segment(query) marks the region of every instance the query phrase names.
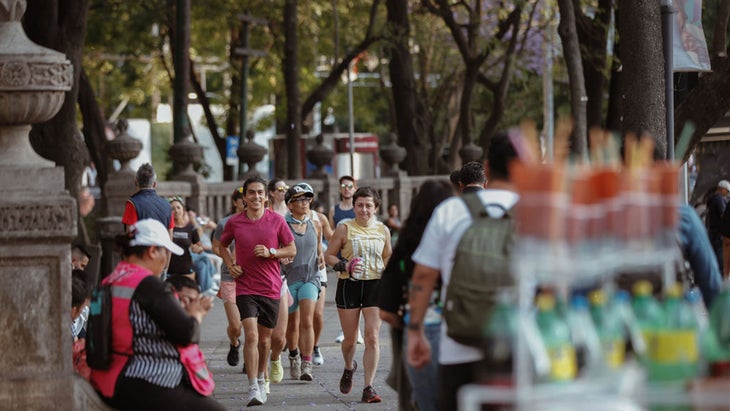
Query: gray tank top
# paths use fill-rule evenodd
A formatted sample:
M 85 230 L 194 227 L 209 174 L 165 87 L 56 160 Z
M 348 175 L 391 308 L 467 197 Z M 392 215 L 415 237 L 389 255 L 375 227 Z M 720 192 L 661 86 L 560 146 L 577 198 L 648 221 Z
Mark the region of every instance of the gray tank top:
M 295 239 L 296 253 L 293 263 L 282 266 L 282 270 L 286 277 L 288 284 L 293 284 L 297 282 L 309 282 L 314 283 L 319 287 L 319 280 L 317 262 L 317 234 L 314 226 L 311 220 L 307 220 L 307 229 L 302 235 L 292 229 L 292 224 L 288 223 Z

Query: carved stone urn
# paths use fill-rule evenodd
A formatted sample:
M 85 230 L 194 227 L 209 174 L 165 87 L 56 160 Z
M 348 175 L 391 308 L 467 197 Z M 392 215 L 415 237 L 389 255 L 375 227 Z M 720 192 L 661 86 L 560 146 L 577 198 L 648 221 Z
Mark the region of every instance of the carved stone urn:
M 73 78 L 73 66 L 64 54 L 40 46 L 29 40 L 20 22 L 26 8 L 26 0 L 0 0 L 0 163 L 2 167 L 15 166 L 22 167 L 53 166 L 53 163 L 42 158 L 32 149 L 28 136 L 30 124 L 47 121 L 55 115 L 63 104 L 65 92 L 71 89 Z
M 141 141 L 131 136 L 127 133 L 128 123 L 126 119 L 122 118 L 117 121 L 116 128 L 116 138 L 105 145 L 105 150 L 110 157 L 119 161 L 121 165 L 118 173 L 129 174 L 135 175 L 135 170 L 132 170 L 129 164 L 131 160 L 137 157 L 144 146 Z
M 194 169 L 194 164 L 203 158 L 203 148 L 197 144 L 192 140 L 192 136 L 189 136 L 182 140 L 175 143 L 169 150 L 169 155 L 179 171 L 175 177 L 180 178 L 186 176 L 196 176 L 197 174 Z
M 106 216 L 121 216 L 124 210 L 125 203 L 129 196 L 133 194 L 135 190 L 134 182 L 135 178 L 136 170 L 132 170 L 129 164 L 131 160 L 137 157 L 144 146 L 141 141 L 127 134 L 128 124 L 127 120 L 122 118 L 118 120 L 114 127 L 116 136 L 114 139 L 106 143 L 104 150 L 105 154 L 115 160 L 120 161 L 120 170 L 111 172 L 104 187 L 106 211 Z
M 331 161 L 334 156 L 334 151 L 324 144 L 324 136 L 320 133 L 315 138 L 316 144 L 309 149 L 306 154 L 309 161 L 318 168 L 310 173 L 309 177 L 316 178 L 326 178 L 327 174 L 325 170 L 325 166 L 331 164 Z
M 474 161 L 480 161 L 483 154 L 483 149 L 475 144 L 471 141 L 466 145 L 465 145 L 459 150 L 459 154 L 461 158 L 463 163 Z
M 389 170 L 384 175 L 396 176 L 400 174 L 399 164 L 404 160 L 407 154 L 407 150 L 397 144 L 397 135 L 394 133 L 389 133 L 389 143 L 380 149 L 380 156 L 389 167 Z
M 240 145 L 237 151 L 237 155 L 241 161 L 247 164 L 248 168 L 244 176 L 248 176 L 257 175 L 258 173 L 255 168 L 256 163 L 262 160 L 265 155 L 268 151 L 267 149 L 257 144 L 253 141 L 254 137 L 254 133 L 253 130 L 247 130 L 246 135 L 246 142 Z

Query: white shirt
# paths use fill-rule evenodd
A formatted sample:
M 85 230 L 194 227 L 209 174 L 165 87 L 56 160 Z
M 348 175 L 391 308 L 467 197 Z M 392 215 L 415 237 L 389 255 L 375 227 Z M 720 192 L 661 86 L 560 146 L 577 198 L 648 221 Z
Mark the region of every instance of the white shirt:
M 445 297 L 453 266 L 455 252 L 461 238 L 470 225 L 472 220 L 468 207 L 460 197 L 454 197 L 446 200 L 437 207 L 428 223 L 420 244 L 412 257 L 414 262 L 433 269 L 439 270 L 442 278 L 442 293 Z M 474 362 L 482 359 L 482 354 L 478 349 L 460 344 L 447 336 L 447 326 L 444 320 L 441 327 L 439 363 L 445 365 Z M 479 198 L 483 204 L 497 204 L 507 209 L 511 209 L 520 197 L 512 191 L 487 189 L 478 192 Z M 494 218 L 499 218 L 505 213 L 501 207 L 486 207 L 487 213 Z

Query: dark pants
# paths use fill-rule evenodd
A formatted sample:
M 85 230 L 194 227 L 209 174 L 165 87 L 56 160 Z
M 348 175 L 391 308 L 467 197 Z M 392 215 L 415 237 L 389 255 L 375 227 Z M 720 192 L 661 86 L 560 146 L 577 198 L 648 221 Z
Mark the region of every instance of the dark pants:
M 226 411 L 226 408 L 211 397 L 204 397 L 196 392 L 185 379 L 175 388 L 164 388 L 139 379 L 119 377 L 114 398 L 107 403 L 114 408 L 122 410 L 146 410 L 155 411 L 159 410 L 190 411 L 206 410 L 219 411 Z
M 457 399 L 459 387 L 476 382 L 479 371 L 481 362 L 476 362 L 445 365 L 440 365 L 439 411 L 455 411 L 459 409 Z

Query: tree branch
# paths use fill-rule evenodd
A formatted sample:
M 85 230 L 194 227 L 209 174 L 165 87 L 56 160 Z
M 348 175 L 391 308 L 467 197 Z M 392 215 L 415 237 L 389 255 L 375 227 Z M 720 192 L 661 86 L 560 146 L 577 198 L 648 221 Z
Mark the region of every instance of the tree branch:
M 303 121 L 313 109 L 315 104 L 323 100 L 337 85 L 342 74 L 348 67 L 352 60 L 375 43 L 383 39 L 383 35 L 373 35 L 377 14 L 377 9 L 381 0 L 374 0 L 370 12 L 369 22 L 364 39 L 345 55 L 338 65 L 334 67 L 326 79 L 321 82 L 307 97 L 301 107 L 301 120 Z

